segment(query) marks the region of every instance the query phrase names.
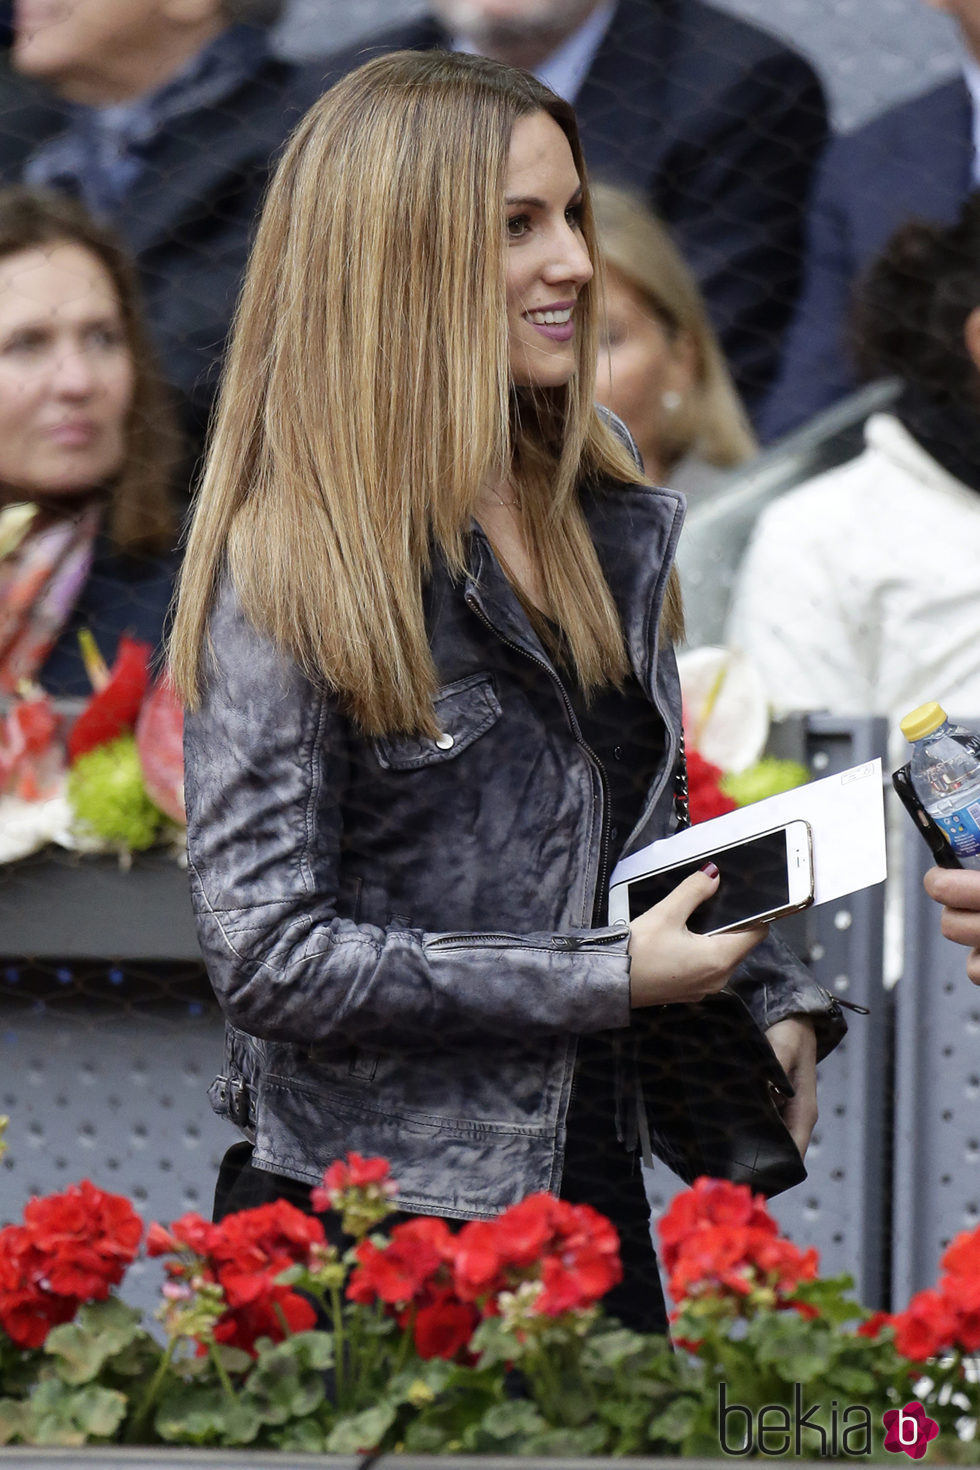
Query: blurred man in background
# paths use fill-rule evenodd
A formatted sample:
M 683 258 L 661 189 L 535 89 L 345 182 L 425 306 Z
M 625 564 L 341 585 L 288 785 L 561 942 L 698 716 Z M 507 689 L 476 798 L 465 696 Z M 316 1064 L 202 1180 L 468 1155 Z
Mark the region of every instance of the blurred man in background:
M 847 327 L 851 302 L 858 278 L 901 224 L 913 216 L 951 225 L 969 191 L 980 184 L 977 143 L 980 132 L 980 0 L 927 0 L 935 8 L 949 13 L 959 26 L 963 47 L 963 73 L 917 97 L 897 105 L 831 145 L 822 169 L 809 219 L 805 282 L 797 314 L 787 337 L 784 365 L 759 421 L 762 435 L 770 439 L 784 434 L 853 391 L 859 381 Z
M 318 67 L 301 68 L 271 56 L 267 30 L 281 9 L 281 0 L 14 0 L 11 75 L 4 78 L 10 105 L 0 96 L 0 177 L 73 193 L 114 226 L 138 262 L 149 320 L 167 377 L 180 394 L 185 420 L 196 442 L 203 433 L 215 387 L 216 370 L 233 311 L 253 227 L 272 159 L 291 127 L 322 89 Z M 32 112 L 25 112 L 25 88 L 30 86 Z

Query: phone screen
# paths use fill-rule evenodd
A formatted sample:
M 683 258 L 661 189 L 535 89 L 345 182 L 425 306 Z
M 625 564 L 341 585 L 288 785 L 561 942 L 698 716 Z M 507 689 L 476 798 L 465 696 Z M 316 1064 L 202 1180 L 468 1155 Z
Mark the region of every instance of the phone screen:
M 758 915 L 786 906 L 789 896 L 785 830 L 780 829 L 631 882 L 628 886 L 630 919 L 635 918 L 668 895 L 683 880 L 710 860 L 719 867 L 720 879 L 715 895 L 696 908 L 686 923 L 690 930 L 702 934 L 733 924 L 745 922 Z

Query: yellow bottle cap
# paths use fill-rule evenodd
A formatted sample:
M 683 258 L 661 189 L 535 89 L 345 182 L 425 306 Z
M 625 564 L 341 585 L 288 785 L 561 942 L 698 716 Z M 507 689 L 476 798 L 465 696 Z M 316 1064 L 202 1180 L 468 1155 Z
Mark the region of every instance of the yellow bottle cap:
M 921 705 L 903 718 L 900 723 L 901 730 L 908 741 L 916 741 L 934 732 L 948 718 L 945 711 L 938 703 L 932 702 Z

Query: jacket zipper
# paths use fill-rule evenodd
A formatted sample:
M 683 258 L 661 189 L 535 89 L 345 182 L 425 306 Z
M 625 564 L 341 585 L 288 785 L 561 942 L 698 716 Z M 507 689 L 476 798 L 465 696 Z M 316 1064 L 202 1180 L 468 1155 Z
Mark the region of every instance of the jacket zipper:
M 464 598 L 467 605 L 496 638 L 506 646 L 515 650 L 545 672 L 560 694 L 574 738 L 590 759 L 598 772 L 602 797 L 602 818 L 599 867 L 591 907 L 591 922 L 587 927 L 595 926 L 597 896 L 603 892 L 609 866 L 609 818 L 608 783 L 603 766 L 597 755 L 579 734 L 575 734 L 578 724 L 572 704 L 564 687 L 557 675 L 547 663 L 517 643 L 507 638 L 492 623 L 479 607 L 471 595 L 467 593 Z
M 839 1017 L 842 1007 L 862 1015 L 871 1015 L 870 1008 L 864 1006 L 841 997 L 823 987 L 819 987 L 827 1001 L 830 1015 L 835 1019 Z

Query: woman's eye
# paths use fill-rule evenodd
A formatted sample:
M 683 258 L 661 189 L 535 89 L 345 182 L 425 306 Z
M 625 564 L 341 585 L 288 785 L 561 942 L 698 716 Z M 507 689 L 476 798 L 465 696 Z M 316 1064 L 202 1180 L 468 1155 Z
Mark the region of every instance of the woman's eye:
M 581 229 L 583 221 L 583 204 L 580 202 L 576 204 L 568 207 L 565 212 L 565 217 L 568 224 L 575 229 Z
M 510 239 L 519 239 L 525 235 L 530 226 L 530 220 L 527 214 L 508 217 L 507 224 L 507 232 Z
M 114 350 L 124 345 L 125 341 L 124 333 L 120 327 L 105 325 L 98 325 L 90 328 L 86 333 L 86 341 L 88 345 L 101 350 Z
M 0 347 L 5 354 L 32 354 L 41 350 L 47 342 L 46 333 L 31 330 L 18 332 L 7 338 Z

